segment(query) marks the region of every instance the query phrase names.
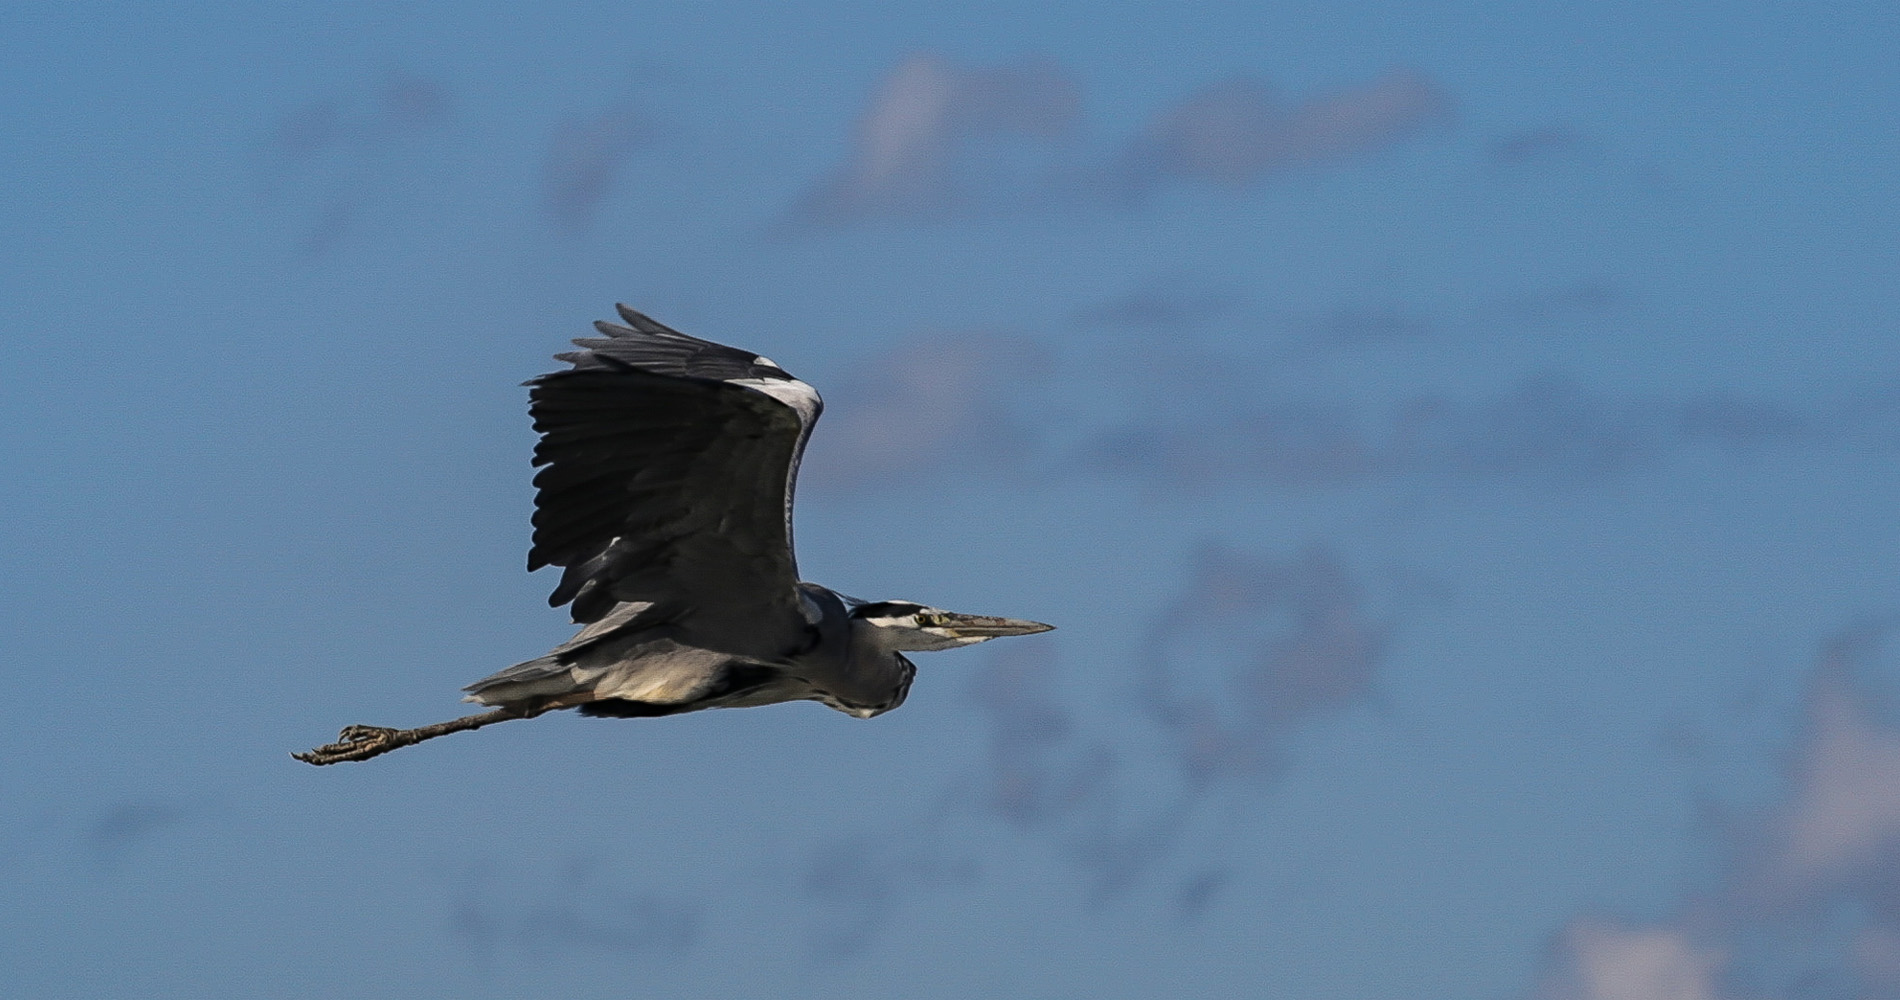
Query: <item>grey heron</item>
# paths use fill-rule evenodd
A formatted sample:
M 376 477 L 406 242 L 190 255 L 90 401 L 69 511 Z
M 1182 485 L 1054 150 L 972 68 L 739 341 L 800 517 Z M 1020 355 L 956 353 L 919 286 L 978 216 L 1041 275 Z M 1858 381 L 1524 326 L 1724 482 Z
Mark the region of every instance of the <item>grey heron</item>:
M 563 569 L 549 605 L 569 605 L 580 633 L 543 656 L 511 666 L 466 687 L 467 698 L 492 710 L 416 729 L 346 726 L 337 742 L 292 756 L 315 765 L 362 760 L 430 738 L 570 707 L 595 717 L 647 717 L 811 699 L 865 720 L 903 704 L 916 671 L 904 652 L 940 650 L 1053 628 L 1034 621 L 950 612 L 911 601 L 860 601 L 798 578 L 792 542 L 792 506 L 799 463 L 823 404 L 817 392 L 763 356 L 685 335 L 621 304 L 621 324 L 596 322 L 599 337 L 574 340 L 578 350 L 555 356 L 571 367 L 530 379 L 530 414 L 540 439 L 534 453 L 536 497 L 529 571 L 550 565 Z

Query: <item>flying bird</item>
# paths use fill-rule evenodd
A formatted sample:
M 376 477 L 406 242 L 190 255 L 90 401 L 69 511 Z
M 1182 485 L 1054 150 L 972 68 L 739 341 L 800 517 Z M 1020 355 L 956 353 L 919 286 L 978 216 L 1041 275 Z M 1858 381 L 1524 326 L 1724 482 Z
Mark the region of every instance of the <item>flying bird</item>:
M 331 744 L 292 756 L 317 765 L 366 759 L 434 737 L 570 707 L 587 716 L 633 718 L 811 700 L 865 720 L 903 704 L 916 671 L 904 652 L 933 651 L 1052 629 L 1035 621 L 957 613 L 903 600 L 861 601 L 798 578 L 792 540 L 793 497 L 801 456 L 823 406 L 819 393 L 763 356 L 685 335 L 621 304 L 621 324 L 596 322 L 600 337 L 574 340 L 579 350 L 555 356 L 571 367 L 529 380 L 530 414 L 540 438 L 534 453 L 536 497 L 529 571 L 552 565 L 563 570 L 549 605 L 569 605 L 580 633 L 543 656 L 516 664 L 467 686 L 465 700 L 490 707 L 488 712 L 414 729 L 350 726 Z

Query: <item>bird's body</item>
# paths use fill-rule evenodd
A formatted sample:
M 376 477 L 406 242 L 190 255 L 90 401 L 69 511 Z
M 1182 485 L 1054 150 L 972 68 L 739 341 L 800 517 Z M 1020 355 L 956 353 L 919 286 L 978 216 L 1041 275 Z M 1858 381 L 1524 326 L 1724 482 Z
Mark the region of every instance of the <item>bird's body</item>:
M 815 700 L 865 719 L 902 704 L 914 675 L 914 666 L 896 650 L 883 647 L 877 628 L 853 624 L 847 604 L 836 594 L 813 583 L 798 584 L 813 616 L 807 627 L 776 656 L 747 655 L 724 649 L 718 638 L 649 618 L 652 608 L 644 603 L 628 603 L 545 656 L 516 665 L 470 686 L 467 700 L 527 712 L 578 705 L 582 715 L 624 717 L 657 716 L 707 708 L 750 707 L 795 700 Z
M 550 564 L 564 569 L 549 603 L 570 605 L 581 632 L 544 656 L 517 664 L 467 687 L 468 698 L 496 711 L 415 731 L 351 727 L 340 742 L 299 757 L 314 763 L 359 759 L 442 733 L 569 707 L 593 716 L 637 717 L 812 699 L 864 719 L 901 705 L 916 671 L 903 652 L 942 649 L 1051 628 L 1036 622 L 959 614 L 905 601 L 861 602 L 797 578 L 791 535 L 792 502 L 800 459 L 823 405 L 816 391 L 762 356 L 682 334 L 621 305 L 623 324 L 595 323 L 602 336 L 574 341 L 581 350 L 557 356 L 573 367 L 530 380 L 531 415 L 541 439 L 535 451 L 537 498 L 529 570 Z

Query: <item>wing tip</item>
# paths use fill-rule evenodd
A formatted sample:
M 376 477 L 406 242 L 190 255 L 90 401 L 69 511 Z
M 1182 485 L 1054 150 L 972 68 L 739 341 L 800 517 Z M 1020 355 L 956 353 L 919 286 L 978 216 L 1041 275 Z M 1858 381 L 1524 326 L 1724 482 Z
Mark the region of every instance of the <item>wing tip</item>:
M 621 302 L 616 302 L 615 309 L 621 319 L 636 330 L 648 327 L 662 326 L 648 316 Z

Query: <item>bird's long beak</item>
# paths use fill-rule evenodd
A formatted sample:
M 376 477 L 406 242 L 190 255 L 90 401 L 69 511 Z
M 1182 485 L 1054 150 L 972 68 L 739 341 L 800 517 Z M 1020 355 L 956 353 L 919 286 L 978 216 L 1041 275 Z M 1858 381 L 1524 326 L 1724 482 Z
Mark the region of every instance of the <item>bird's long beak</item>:
M 1007 636 L 1027 635 L 1053 630 L 1055 626 L 1033 621 L 987 616 L 951 613 L 944 615 L 948 620 L 942 623 L 941 627 L 958 638 L 984 639 Z

